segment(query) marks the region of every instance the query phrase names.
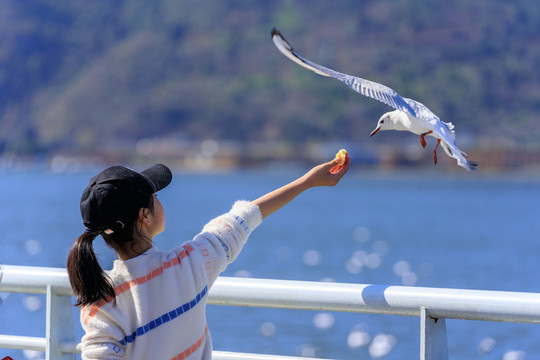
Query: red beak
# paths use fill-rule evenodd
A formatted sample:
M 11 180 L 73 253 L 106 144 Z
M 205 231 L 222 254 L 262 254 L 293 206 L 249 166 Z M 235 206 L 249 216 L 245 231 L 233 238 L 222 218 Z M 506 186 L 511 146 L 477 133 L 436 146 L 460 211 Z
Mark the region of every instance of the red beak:
M 373 131 L 371 132 L 370 137 L 376 134 L 381 128 L 379 127 L 377 128 Z

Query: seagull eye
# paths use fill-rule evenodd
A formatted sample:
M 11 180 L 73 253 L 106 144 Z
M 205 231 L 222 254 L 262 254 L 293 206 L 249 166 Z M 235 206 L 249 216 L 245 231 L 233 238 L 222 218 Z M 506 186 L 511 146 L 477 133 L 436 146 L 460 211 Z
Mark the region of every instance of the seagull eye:
M 380 123 L 383 124 L 384 122 L 384 120 L 381 120 Z

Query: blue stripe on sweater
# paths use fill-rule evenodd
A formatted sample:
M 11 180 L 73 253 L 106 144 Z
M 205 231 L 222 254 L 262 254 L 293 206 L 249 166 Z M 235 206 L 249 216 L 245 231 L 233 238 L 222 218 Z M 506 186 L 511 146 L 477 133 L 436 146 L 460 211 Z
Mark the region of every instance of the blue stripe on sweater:
M 125 336 L 123 340 L 119 342 L 123 345 L 133 342 L 137 338 L 135 337 L 141 336 L 158 327 L 170 321 L 192 309 L 207 295 L 208 288 L 206 285 L 205 288 L 192 300 L 186 303 L 171 311 L 166 313 L 151 321 L 147 324 L 143 326 L 139 327 L 130 335 Z

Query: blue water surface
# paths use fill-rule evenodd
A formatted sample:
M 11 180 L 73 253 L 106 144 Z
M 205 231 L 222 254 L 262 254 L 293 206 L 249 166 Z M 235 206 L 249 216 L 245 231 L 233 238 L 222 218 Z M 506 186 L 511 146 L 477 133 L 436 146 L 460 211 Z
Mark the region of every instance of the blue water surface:
M 462 172 L 376 173 L 353 169 L 337 187 L 310 189 L 280 211 L 270 216 L 255 230 L 239 258 L 222 275 L 297 280 L 530 292 L 540 292 L 540 261 L 540 177 L 533 174 L 492 175 Z M 283 310 L 219 306 L 208 306 L 209 325 L 216 350 L 349 359 L 419 359 L 420 318 L 386 315 Z M 69 248 L 83 230 L 79 210 L 80 194 L 90 179 L 99 169 L 57 174 L 42 168 L 0 172 L 0 196 L 3 206 L 0 212 L 0 264 L 64 267 Z M 228 210 L 236 199 L 253 199 L 284 184 L 302 174 L 299 169 L 267 169 L 260 171 L 239 171 L 221 174 L 191 174 L 176 172 L 173 183 L 158 194 L 166 213 L 166 231 L 153 240 L 160 249 L 165 250 L 193 237 L 212 218 Z M 536 325 L 455 320 L 447 320 L 448 344 L 451 359 L 503 359 L 540 358 L 540 326 Z M 0 308 L 0 333 L 13 335 L 45 336 L 45 298 L 41 295 L 3 293 Z M 0 357 L 9 355 L 15 360 L 44 358 L 43 353 L 1 349 Z M 110 268 L 115 255 L 98 239 L 95 243 L 103 268 Z M 82 335 L 75 310 L 76 336 Z

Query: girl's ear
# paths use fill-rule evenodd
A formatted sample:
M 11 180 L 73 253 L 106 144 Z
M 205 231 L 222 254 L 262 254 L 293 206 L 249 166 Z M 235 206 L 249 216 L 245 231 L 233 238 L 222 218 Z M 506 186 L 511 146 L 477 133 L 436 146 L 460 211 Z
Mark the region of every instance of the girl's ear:
M 151 221 L 150 216 L 149 218 L 150 210 L 146 208 L 141 208 L 139 211 L 139 221 L 145 224 L 149 224 Z

